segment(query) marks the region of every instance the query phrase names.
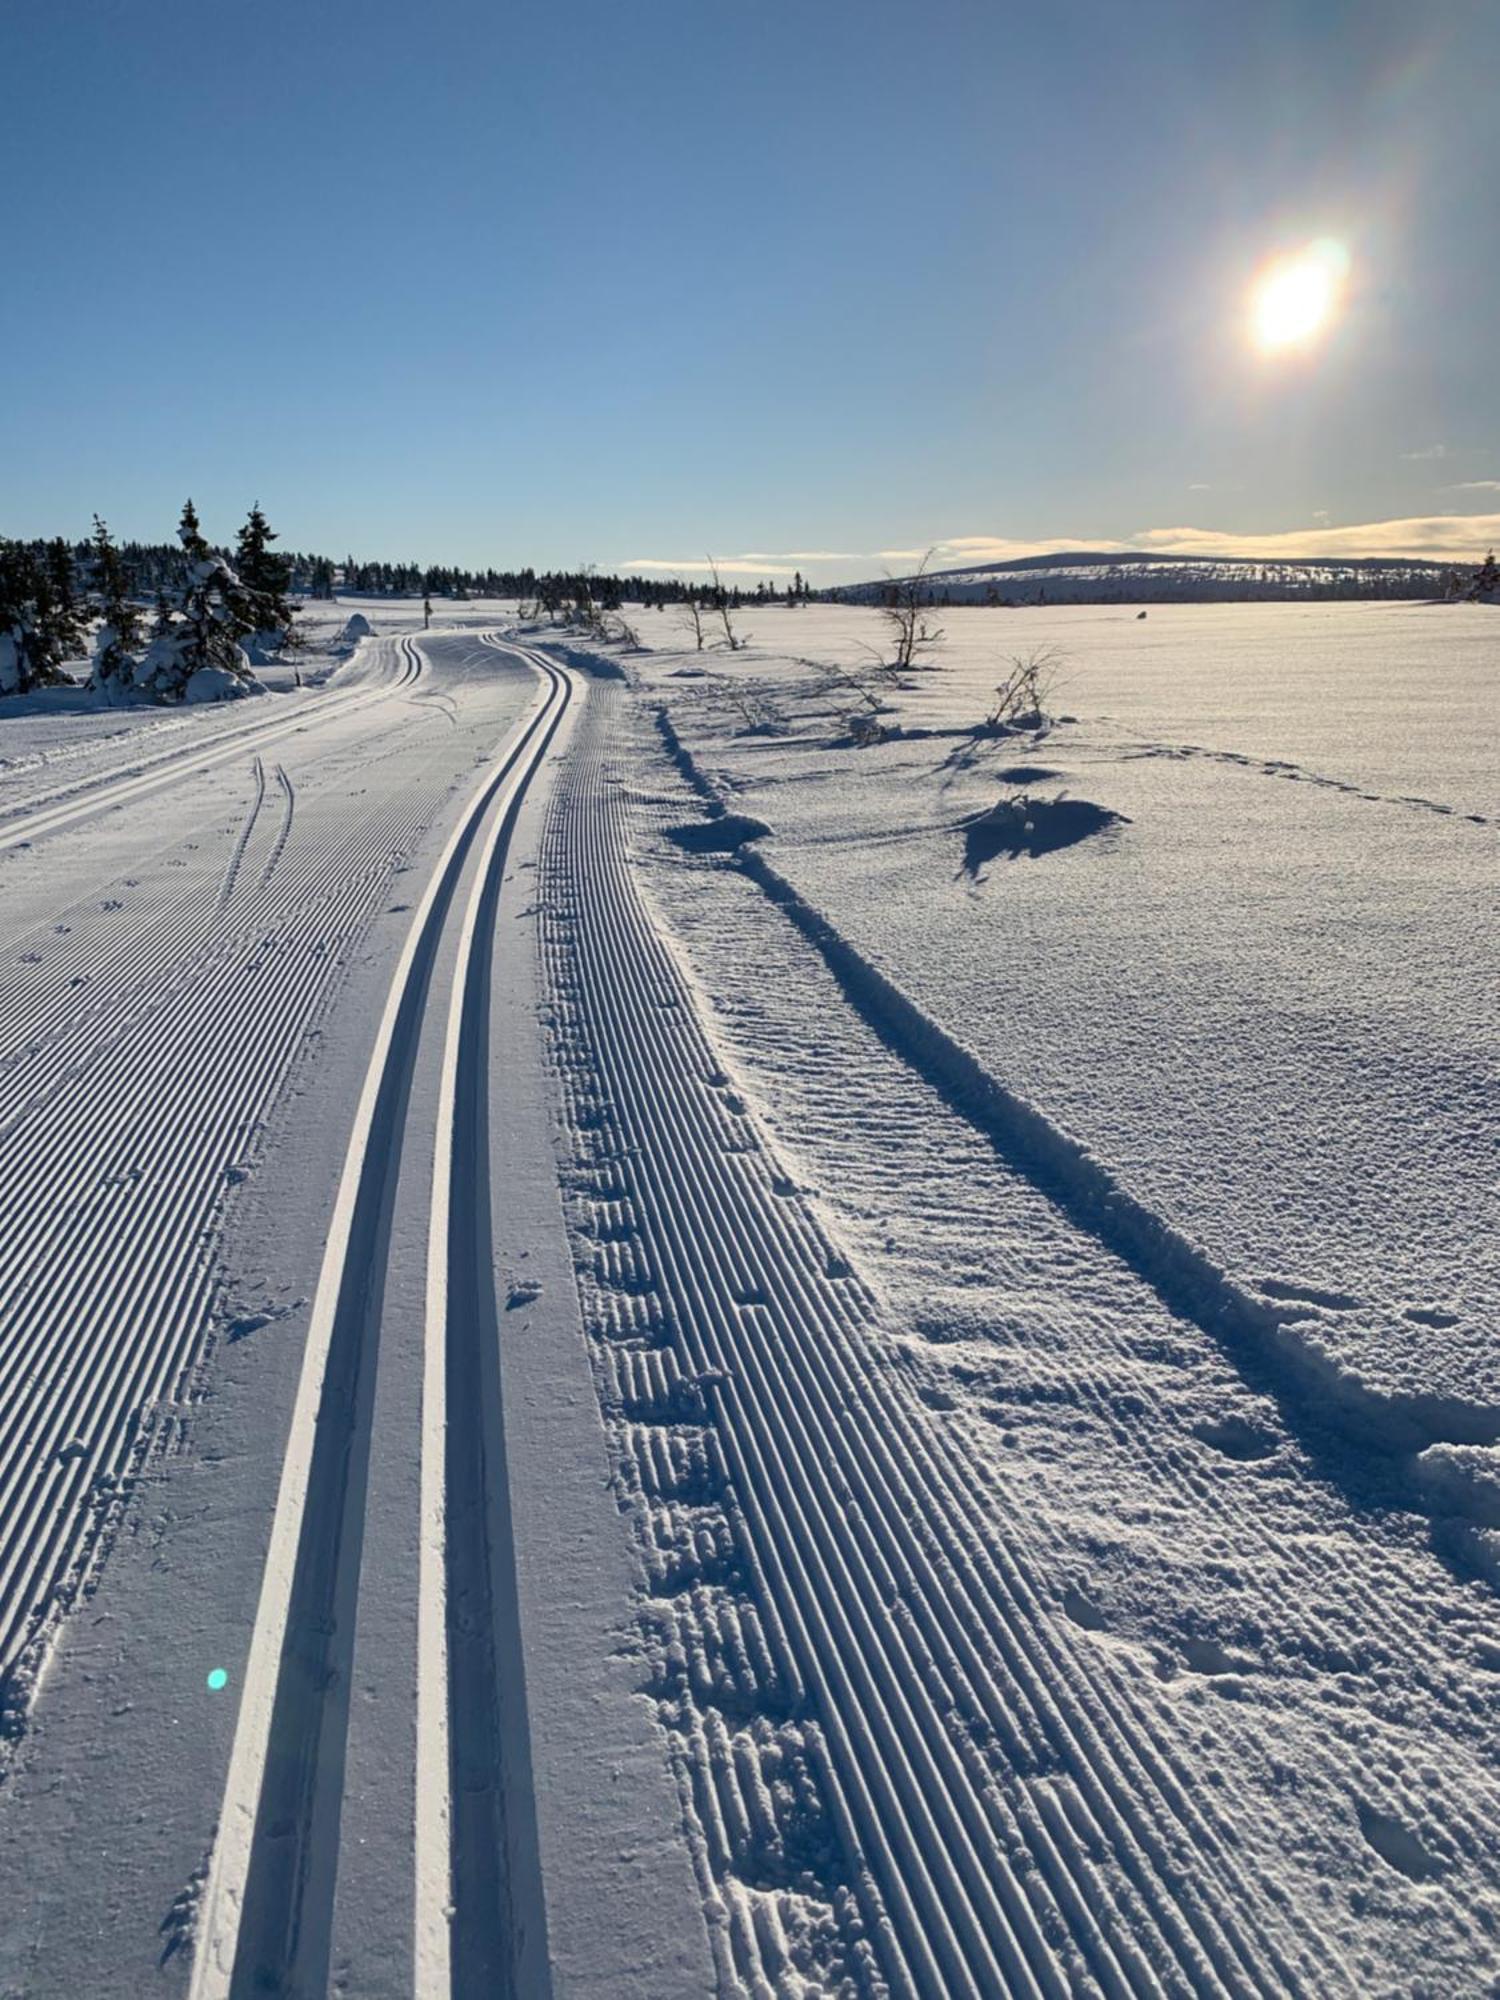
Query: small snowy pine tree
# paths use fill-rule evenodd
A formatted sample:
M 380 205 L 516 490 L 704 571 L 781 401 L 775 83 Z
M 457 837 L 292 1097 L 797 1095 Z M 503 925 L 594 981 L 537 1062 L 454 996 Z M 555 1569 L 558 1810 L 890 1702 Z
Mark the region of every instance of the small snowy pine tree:
M 1475 575 L 1469 595 L 1478 602 L 1500 602 L 1500 567 L 1492 549 Z
M 41 586 L 37 599 L 39 621 L 48 653 L 55 666 L 81 655 L 85 641 L 85 627 L 78 596 L 72 551 L 65 539 L 57 538 L 48 543 L 39 567 Z
M 93 560 L 93 589 L 101 621 L 95 636 L 89 686 L 109 698 L 129 689 L 136 663 L 131 652 L 140 639 L 140 616 L 128 598 L 125 565 L 104 521 L 95 514 L 92 540 Z
M 291 563 L 269 547 L 277 540 L 257 502 L 238 534 L 234 567 L 241 582 L 258 602 L 258 624 L 242 635 L 251 642 L 252 654 L 260 658 L 278 649 L 288 639 L 293 620 L 293 611 L 287 599 L 291 576 Z
M 239 639 L 260 628 L 260 601 L 224 559 L 213 554 L 203 537 L 191 499 L 185 505 L 178 532 L 185 559 L 185 573 L 165 629 L 160 628 L 133 672 L 134 687 L 157 701 L 212 700 L 259 690 Z
M 69 649 L 58 644 L 68 629 L 59 614 L 53 583 L 32 551 L 15 542 L 0 540 L 0 695 L 28 693 L 39 687 L 67 683 L 60 664 Z

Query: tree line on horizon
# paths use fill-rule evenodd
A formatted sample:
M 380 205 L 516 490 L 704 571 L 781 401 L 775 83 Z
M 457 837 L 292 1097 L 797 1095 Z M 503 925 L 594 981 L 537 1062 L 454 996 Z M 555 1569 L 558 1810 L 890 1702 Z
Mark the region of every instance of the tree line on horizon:
M 767 579 L 750 590 L 724 582 L 710 558 L 711 582 L 599 575 L 591 565 L 572 571 L 505 570 L 332 559 L 272 548 L 279 538 L 256 503 L 230 549 L 208 543 L 189 498 L 172 543 L 116 542 L 98 515 L 88 541 L 0 539 L 0 697 L 73 682 L 68 666 L 87 658 L 89 688 L 108 698 L 143 697 L 163 702 L 253 691 L 252 668 L 295 642 L 296 597 L 331 601 L 335 596 L 515 599 L 554 620 L 581 604 L 603 615 L 629 603 L 656 610 L 683 604 L 699 614 L 780 602 L 793 608 L 814 601 L 892 603 L 895 581 L 814 591 L 799 570 L 784 591 Z M 1281 580 L 1286 564 L 1262 564 L 1259 579 L 1200 574 L 1197 588 L 1083 592 L 1097 602 L 1169 601 L 1173 596 L 1407 596 L 1418 570 L 1426 580 L 1438 565 L 1391 566 L 1378 589 L 1350 566 L 1310 564 L 1295 594 Z M 1442 577 L 1439 593 L 1451 600 L 1500 601 L 1500 573 L 1492 553 L 1470 575 L 1450 569 Z M 949 588 L 961 578 L 928 574 L 925 560 L 912 581 L 922 603 L 945 605 L 964 598 Z M 1044 585 L 1029 599 L 1001 596 L 992 580 L 978 601 L 1004 607 L 1049 601 Z
M 799 571 L 785 588 L 764 580 L 752 590 L 710 582 L 600 575 L 589 565 L 574 571 L 471 569 L 451 565 L 355 560 L 273 549 L 278 538 L 257 503 L 231 546 L 208 543 L 189 499 L 173 542 L 116 542 L 99 516 L 87 541 L 0 539 L 0 696 L 70 683 L 67 665 L 87 659 L 89 688 L 108 695 L 145 695 L 157 700 L 180 700 L 195 673 L 215 673 L 250 686 L 249 668 L 293 641 L 296 599 L 330 601 L 337 597 L 514 598 L 555 616 L 583 600 L 613 612 L 626 602 L 657 611 L 671 605 L 807 604 L 816 593 Z

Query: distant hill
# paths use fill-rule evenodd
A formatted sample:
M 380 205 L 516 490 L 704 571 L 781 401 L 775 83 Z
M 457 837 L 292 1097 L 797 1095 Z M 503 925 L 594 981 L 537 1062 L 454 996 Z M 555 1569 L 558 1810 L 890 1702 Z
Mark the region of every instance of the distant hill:
M 1410 559 L 1370 558 L 1335 561 L 1252 561 L 1188 555 L 1125 555 L 1084 551 L 1043 555 L 938 572 L 926 578 L 934 602 L 960 604 L 1112 603 L 1131 604 L 1207 601 L 1330 599 L 1429 599 L 1448 595 L 1456 566 Z M 827 596 L 849 602 L 879 601 L 890 584 L 884 579 L 830 590 Z

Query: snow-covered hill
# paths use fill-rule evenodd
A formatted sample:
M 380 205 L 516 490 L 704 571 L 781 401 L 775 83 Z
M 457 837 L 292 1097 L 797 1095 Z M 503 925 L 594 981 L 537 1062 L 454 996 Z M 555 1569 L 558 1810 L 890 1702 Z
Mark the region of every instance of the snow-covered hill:
M 1070 551 L 932 573 L 928 581 L 935 601 L 959 604 L 1123 603 L 1312 599 L 1426 599 L 1445 596 L 1453 565 L 1405 559 L 1361 559 L 1341 561 L 1254 561 L 1182 555 L 1129 555 Z M 890 586 L 882 579 L 841 589 L 833 595 L 850 602 L 877 602 Z

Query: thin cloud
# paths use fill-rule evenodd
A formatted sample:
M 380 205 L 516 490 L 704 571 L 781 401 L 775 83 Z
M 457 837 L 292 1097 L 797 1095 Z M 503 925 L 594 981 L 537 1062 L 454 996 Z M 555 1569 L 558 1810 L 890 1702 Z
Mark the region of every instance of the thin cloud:
M 769 554 L 761 552 L 748 552 L 738 559 L 747 562 L 778 562 L 782 563 L 835 562 L 863 561 L 869 559 L 867 554 L 862 552 L 794 551 Z
M 773 553 L 750 552 L 728 557 L 680 559 L 634 558 L 623 561 L 618 566 L 621 571 L 651 570 L 680 574 L 688 572 L 707 575 L 715 568 L 725 574 L 790 575 L 801 565 L 818 562 L 865 563 L 874 559 L 867 554 L 856 552 L 794 551 Z
M 1402 453 L 1402 460 L 1415 462 L 1444 460 L 1451 455 L 1448 447 L 1440 442 Z
M 1076 537 L 1027 540 L 989 536 L 961 536 L 939 539 L 920 548 L 886 548 L 877 552 L 883 562 L 917 562 L 931 552 L 934 567 L 978 566 L 984 563 L 1003 563 L 1036 555 L 1071 552 L 1082 548 L 1101 551 L 1121 551 L 1128 546 L 1118 541 Z
M 1500 479 L 1478 479 L 1453 484 L 1442 490 L 1455 492 L 1468 491 L 1500 492 Z
M 690 573 L 708 575 L 715 567 L 722 574 L 793 575 L 795 564 L 777 563 L 761 558 L 735 557 L 731 558 L 716 558 L 712 564 L 704 558 L 682 559 L 634 558 L 622 562 L 617 566 L 623 571 L 652 570 L 677 575 Z
M 1447 514 L 1332 526 L 1323 516 L 1307 527 L 1261 533 L 1246 533 L 1183 525 L 1143 529 L 1122 540 L 1083 534 L 1064 539 L 1030 541 L 978 536 L 956 537 L 934 543 L 934 568 L 978 567 L 989 562 L 1000 565 L 1030 556 L 1076 552 L 1129 555 L 1197 555 L 1254 561 L 1340 559 L 1363 557 L 1464 562 L 1477 560 L 1491 544 L 1500 544 L 1500 514 Z M 882 550 L 884 561 L 919 560 L 928 550 Z
M 1427 516 L 1260 534 L 1238 534 L 1183 526 L 1146 530 L 1131 538 L 1136 552 L 1198 554 L 1255 560 L 1381 557 L 1463 562 L 1476 559 L 1500 536 L 1500 514 Z
M 1208 482 L 1192 482 L 1187 489 L 1191 492 L 1200 493 L 1212 490 Z
M 998 566 L 1034 556 L 1083 552 L 1105 555 L 1195 555 L 1255 561 L 1373 558 L 1412 559 L 1461 563 L 1477 561 L 1491 545 L 1500 546 L 1500 513 L 1442 514 L 1333 526 L 1322 512 L 1306 527 L 1255 534 L 1184 525 L 1144 528 L 1123 539 L 1086 534 L 1028 540 L 988 535 L 962 535 L 936 539 L 922 546 L 884 548 L 872 554 L 813 552 L 772 555 L 751 553 L 715 559 L 722 575 L 763 577 L 790 576 L 795 569 L 816 560 L 895 569 L 914 566 L 930 554 L 934 570 Z M 707 557 L 689 558 L 633 558 L 617 566 L 622 571 L 651 571 L 675 575 L 708 575 L 710 567 Z M 1465 482 L 1467 490 L 1500 492 L 1500 480 Z

